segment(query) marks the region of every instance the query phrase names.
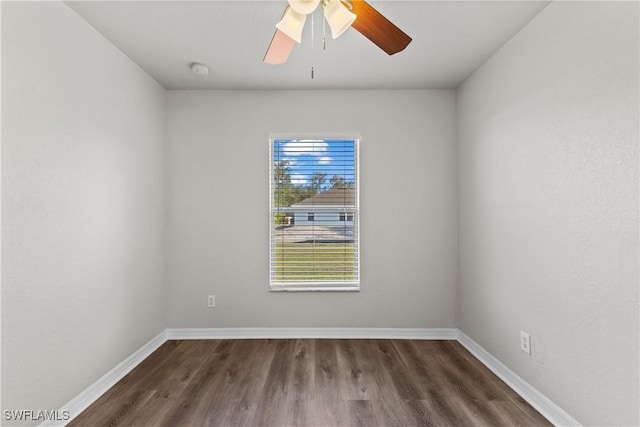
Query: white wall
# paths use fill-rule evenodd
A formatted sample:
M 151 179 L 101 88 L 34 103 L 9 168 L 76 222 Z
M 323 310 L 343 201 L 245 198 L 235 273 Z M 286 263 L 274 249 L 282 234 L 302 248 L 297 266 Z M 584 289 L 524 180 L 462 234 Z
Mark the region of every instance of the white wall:
M 640 425 L 638 410 L 639 361 L 638 232 L 638 73 L 638 3 L 554 2 L 477 71 L 458 90 L 459 181 L 460 327 L 464 332 L 585 425 Z M 519 352 L 519 330 L 532 334 L 532 356 Z
M 164 89 L 61 2 L 2 2 L 2 339 L 2 409 L 57 409 L 164 329 L 165 297 L 163 286 L 163 143 Z
M 554 3 L 484 65 L 458 90 L 459 176 L 456 169 L 456 108 L 453 91 L 166 92 L 62 3 L 2 3 L 2 371 L 2 409 L 56 409 L 166 327 L 231 327 L 236 326 L 453 327 L 457 326 L 584 424 L 639 424 L 638 409 L 638 3 Z M 361 134 L 362 291 L 358 293 L 268 293 L 267 140 L 270 132 L 355 133 Z M 518 351 L 519 329 L 532 333 L 532 357 Z M 457 290 L 456 216 L 459 210 L 459 286 Z M 217 308 L 206 309 L 206 294 L 217 294 Z M 166 209 L 168 225 L 165 239 L 163 181 L 167 191 Z M 165 280 L 163 273 L 164 246 L 168 249 Z M 166 142 L 166 171 L 163 167 L 163 138 Z
M 172 91 L 168 93 L 167 175 L 168 179 L 168 327 L 455 327 L 456 255 L 455 104 L 453 91 L 304 91 L 282 92 L 228 91 Z M 268 140 L 270 132 L 360 133 L 361 223 L 361 293 L 269 293 L 268 288 Z M 205 295 L 215 293 L 217 308 L 207 309 Z

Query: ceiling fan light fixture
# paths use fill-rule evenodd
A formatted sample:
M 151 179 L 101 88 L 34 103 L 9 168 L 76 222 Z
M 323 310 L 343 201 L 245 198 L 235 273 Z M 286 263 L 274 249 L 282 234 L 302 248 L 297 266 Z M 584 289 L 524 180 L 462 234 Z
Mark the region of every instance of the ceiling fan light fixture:
M 301 43 L 301 37 L 304 26 L 306 19 L 306 15 L 296 12 L 292 7 L 288 7 L 281 21 L 276 24 L 276 28 L 298 43 Z
M 320 3 L 320 0 L 288 0 L 290 7 L 297 12 L 301 14 L 306 15 L 313 12 L 317 8 Z
M 348 10 L 340 0 L 329 0 L 324 8 L 324 14 L 325 18 L 328 23 L 331 30 L 333 39 L 337 38 L 345 32 L 352 24 L 356 20 L 357 16 Z

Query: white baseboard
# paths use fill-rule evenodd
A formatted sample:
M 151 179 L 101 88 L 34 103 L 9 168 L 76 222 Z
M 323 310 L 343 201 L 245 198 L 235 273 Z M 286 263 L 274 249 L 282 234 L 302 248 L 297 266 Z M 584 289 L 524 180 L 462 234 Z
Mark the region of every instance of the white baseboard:
M 458 336 L 457 340 L 477 359 L 495 374 L 504 382 L 555 426 L 581 426 L 581 424 L 567 413 L 511 370 L 472 339 L 461 331 L 458 331 Z
M 301 338 L 362 339 L 403 339 L 456 340 L 458 330 L 454 328 L 190 328 L 166 329 L 167 340 L 190 339 L 282 339 Z
M 131 371 L 163 344 L 167 341 L 166 335 L 166 331 L 163 331 L 104 375 L 73 399 L 61 408 L 58 412 L 68 411 L 71 419 L 64 421 L 46 421 L 39 425 L 48 427 L 59 426 L 63 426 L 72 420 L 93 403 L 127 374 Z
M 557 426 L 581 426 L 577 421 L 537 390 L 521 378 L 469 337 L 457 328 L 178 328 L 176 329 L 167 329 L 155 337 L 61 408 L 59 412 L 68 411 L 72 420 L 164 343 L 169 340 L 200 339 L 283 339 L 300 338 L 365 339 L 413 339 L 436 340 L 457 340 L 475 357 L 553 424 Z M 40 426 L 63 426 L 70 421 L 47 421 Z

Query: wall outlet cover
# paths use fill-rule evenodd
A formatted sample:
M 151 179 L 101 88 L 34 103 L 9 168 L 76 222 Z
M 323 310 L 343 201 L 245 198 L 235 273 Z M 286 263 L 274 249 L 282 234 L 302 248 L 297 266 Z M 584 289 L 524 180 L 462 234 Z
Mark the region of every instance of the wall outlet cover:
M 520 349 L 524 352 L 529 355 L 531 355 L 530 335 L 527 333 L 521 330 L 520 335 Z

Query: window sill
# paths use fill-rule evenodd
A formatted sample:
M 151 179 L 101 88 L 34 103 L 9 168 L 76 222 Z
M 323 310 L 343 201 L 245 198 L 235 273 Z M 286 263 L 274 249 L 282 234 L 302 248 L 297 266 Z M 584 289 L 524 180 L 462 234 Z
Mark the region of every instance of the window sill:
M 326 286 L 292 285 L 271 285 L 270 288 L 270 292 L 359 292 L 360 288 L 359 285 L 336 286 L 332 287 Z

